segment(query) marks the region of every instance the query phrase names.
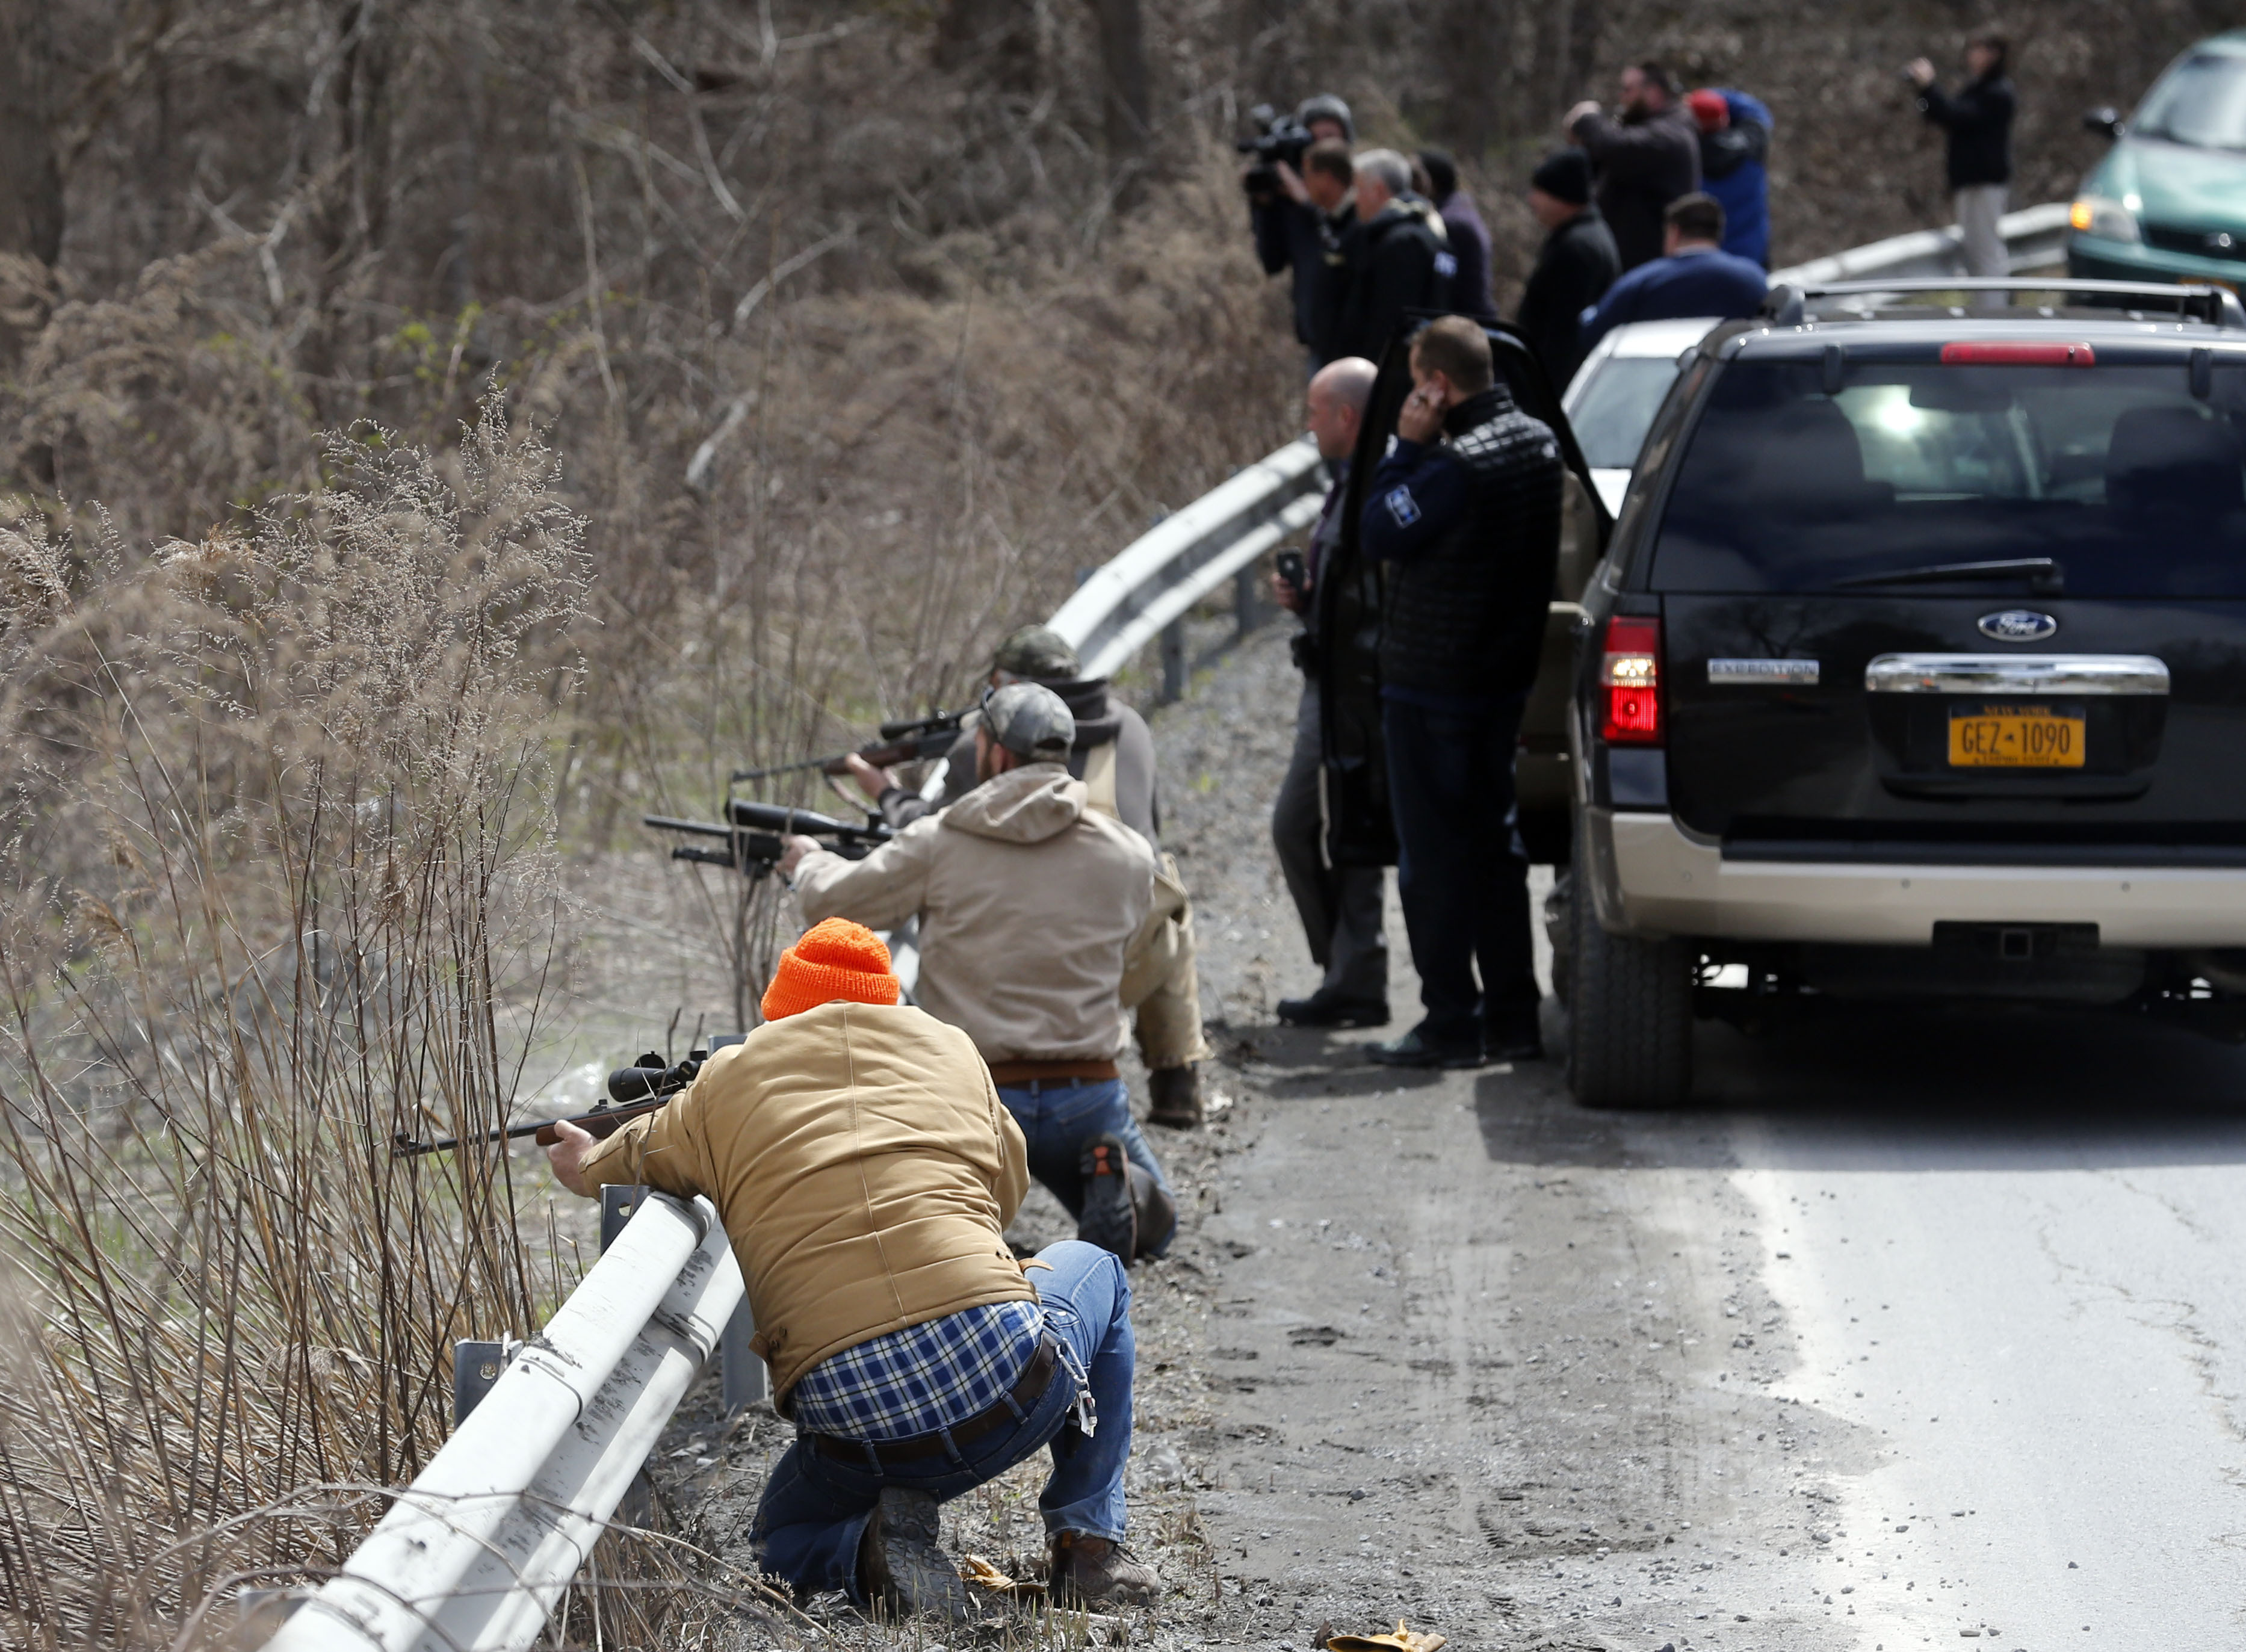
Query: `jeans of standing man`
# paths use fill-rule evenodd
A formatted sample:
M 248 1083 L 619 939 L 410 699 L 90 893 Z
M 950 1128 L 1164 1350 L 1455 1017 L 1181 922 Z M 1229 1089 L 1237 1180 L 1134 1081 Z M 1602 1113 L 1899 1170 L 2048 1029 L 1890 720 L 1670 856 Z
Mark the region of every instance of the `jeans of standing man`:
M 1962 248 L 1966 275 L 1974 277 L 2001 278 L 2010 274 L 2008 258 L 1998 225 L 2007 205 L 2007 187 L 2002 184 L 1966 187 L 1955 191 L 1954 201 L 1957 221 L 1962 233 Z
M 1385 1003 L 1388 994 L 1388 958 L 1383 919 L 1384 870 L 1378 867 L 1329 867 L 1324 853 L 1324 824 L 1319 791 L 1322 761 L 1319 692 L 1315 681 L 1304 684 L 1297 713 L 1294 747 L 1273 808 L 1271 828 L 1276 857 L 1305 933 L 1312 959 L 1325 973 L 1319 990 L 1331 996 Z
M 1120 1138 L 1127 1157 L 1167 1193 L 1170 1186 L 1132 1112 L 1126 1084 L 1119 1079 L 1050 1079 L 997 1087 L 998 1096 L 1024 1134 L 1029 1172 L 1059 1200 L 1072 1218 L 1080 1216 L 1084 1203 L 1080 1160 L 1085 1144 L 1092 1137 L 1109 1132 Z M 1175 1233 L 1156 1236 L 1140 1235 L 1140 1253 L 1160 1255 Z
M 1526 852 L 1518 832 L 1514 774 L 1515 739 L 1526 697 L 1514 697 L 1470 713 L 1439 710 L 1392 699 L 1383 704 L 1383 726 L 1392 815 L 1399 846 L 1398 887 L 1427 1019 L 1423 1037 L 1435 1044 L 1463 1044 L 1479 1038 L 1481 1023 L 1534 1011 L 1541 997 L 1535 976 Z M 1479 962 L 1481 985 L 1477 991 L 1474 966 Z
M 867 1604 L 856 1569 L 861 1542 L 881 1489 L 889 1485 L 910 1486 L 946 1500 L 993 1479 L 1050 1443 L 1054 1467 L 1039 1500 L 1047 1533 L 1070 1532 L 1120 1540 L 1125 1533 L 1124 1471 L 1131 1442 L 1134 1340 L 1129 1317 L 1130 1293 L 1122 1263 L 1098 1247 L 1072 1240 L 1048 1247 L 1038 1258 L 1052 1266 L 1030 1274 L 1043 1307 L 1047 1333 L 1067 1350 L 1044 1391 L 1015 1421 L 947 1452 L 883 1466 L 876 1443 L 864 1463 L 841 1461 L 795 1441 L 773 1467 L 759 1507 L 753 1533 L 760 1564 L 804 1594 L 841 1588 L 859 1606 Z M 1071 1365 L 1085 1371 L 1094 1407 L 1094 1431 L 1088 1438 L 1069 1424 L 1078 1387 Z

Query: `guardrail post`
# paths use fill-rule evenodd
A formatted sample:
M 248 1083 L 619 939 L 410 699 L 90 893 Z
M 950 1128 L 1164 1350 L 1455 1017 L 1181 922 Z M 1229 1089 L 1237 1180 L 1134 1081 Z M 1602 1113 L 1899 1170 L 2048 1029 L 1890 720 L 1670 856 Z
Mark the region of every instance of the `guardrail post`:
M 1261 563 L 1245 564 L 1234 574 L 1236 638 L 1242 641 L 1269 616 L 1262 595 Z
M 1160 634 L 1160 650 L 1162 670 L 1161 703 L 1169 704 L 1182 698 L 1187 686 L 1186 637 L 1183 615 L 1165 627 Z
M 648 1191 L 644 1186 L 604 1185 L 601 1191 L 600 1250 L 604 1253 L 609 1248 L 639 1207 Z
M 727 1323 L 720 1342 L 722 1410 L 728 1417 L 768 1397 L 770 1390 L 767 1366 L 749 1347 L 755 1332 L 753 1315 L 745 1297 Z
M 516 1341 L 464 1340 L 455 1342 L 453 1426 L 457 1429 L 491 1390 L 521 1344 Z

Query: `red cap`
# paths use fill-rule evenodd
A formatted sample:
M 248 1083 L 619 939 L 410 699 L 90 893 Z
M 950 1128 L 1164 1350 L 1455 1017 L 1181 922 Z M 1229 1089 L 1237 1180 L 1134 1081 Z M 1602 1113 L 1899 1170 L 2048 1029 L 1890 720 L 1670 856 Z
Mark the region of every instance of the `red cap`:
M 1703 89 L 1691 92 L 1686 100 L 1701 131 L 1706 133 L 1724 130 L 1730 123 L 1729 105 L 1720 92 L 1712 89 Z

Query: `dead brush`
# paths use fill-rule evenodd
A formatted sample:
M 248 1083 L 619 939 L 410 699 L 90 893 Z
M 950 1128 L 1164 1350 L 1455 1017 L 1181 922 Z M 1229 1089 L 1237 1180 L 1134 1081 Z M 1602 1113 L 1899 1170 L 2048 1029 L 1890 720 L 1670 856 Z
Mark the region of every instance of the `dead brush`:
M 316 1576 L 341 1560 L 385 1502 L 371 1490 L 409 1481 L 446 1431 L 453 1339 L 539 1325 L 572 1281 L 560 1259 L 527 1245 L 504 1153 L 392 1159 L 396 1132 L 484 1129 L 507 1117 L 527 1034 L 502 1035 L 501 1001 L 538 1008 L 534 971 L 554 914 L 546 720 L 587 580 L 578 518 L 556 500 L 553 457 L 492 411 L 446 467 L 368 429 L 330 445 L 331 486 L 268 514 L 254 531 L 127 567 L 112 548 L 58 545 L 33 517 L 0 532 L 9 607 L 0 635 L 0 791 L 10 822 L 0 867 L 0 1641 L 26 1646 L 168 1644 L 215 1586 Z

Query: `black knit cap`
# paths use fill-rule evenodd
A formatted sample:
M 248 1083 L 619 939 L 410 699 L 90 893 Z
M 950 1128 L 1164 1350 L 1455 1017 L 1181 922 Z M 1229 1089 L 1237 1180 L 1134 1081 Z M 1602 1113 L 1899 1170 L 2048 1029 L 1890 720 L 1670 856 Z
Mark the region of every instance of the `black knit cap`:
M 1592 165 L 1586 153 L 1580 148 L 1569 147 L 1556 151 L 1543 160 L 1532 175 L 1530 186 L 1560 201 L 1579 206 L 1589 203 L 1591 194 Z
M 1353 142 L 1356 136 L 1353 119 L 1349 105 L 1337 95 L 1324 93 L 1308 98 L 1299 106 L 1295 119 L 1305 127 L 1315 120 L 1324 119 L 1337 121 L 1344 127 L 1345 139 Z

